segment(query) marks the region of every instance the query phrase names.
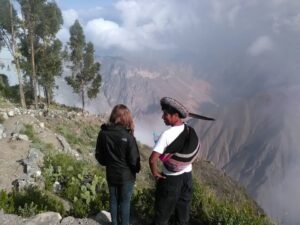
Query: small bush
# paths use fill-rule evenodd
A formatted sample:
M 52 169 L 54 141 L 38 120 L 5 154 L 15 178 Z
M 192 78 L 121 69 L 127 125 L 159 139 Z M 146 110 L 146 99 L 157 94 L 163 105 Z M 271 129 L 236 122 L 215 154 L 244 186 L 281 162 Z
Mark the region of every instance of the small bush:
M 20 132 L 26 135 L 27 135 L 30 140 L 34 140 L 38 138 L 37 137 L 32 124 L 24 124 L 24 130 L 23 128 Z
M 192 224 L 219 225 L 269 225 L 274 224 L 264 215 L 259 215 L 255 214 L 249 203 L 245 202 L 245 203 L 238 207 L 234 203 L 229 200 L 218 200 L 215 194 L 205 187 L 201 185 L 196 181 L 194 181 L 194 188 L 192 201 L 191 206 L 191 220 Z
M 2 124 L 5 120 L 2 114 L 0 114 L 0 124 Z
M 42 212 L 51 211 L 58 212 L 62 215 L 65 215 L 66 213 L 63 205 L 59 198 L 47 192 L 40 190 L 36 187 L 29 187 L 22 191 L 14 191 L 12 192 L 12 196 L 14 200 L 14 205 L 15 213 L 22 216 L 31 216 Z
M 0 193 L 0 208 L 4 210 L 5 213 L 16 214 L 25 217 L 29 217 L 37 214 L 42 212 L 51 211 L 58 212 L 62 215 L 66 215 L 66 213 L 63 205 L 59 198 L 47 192 L 40 190 L 36 187 L 29 187 L 21 191 L 15 191 L 8 193 L 2 190 Z
M 34 129 L 33 125 L 31 124 L 24 124 L 24 127 L 20 132 L 28 136 L 28 137 L 32 142 L 31 147 L 38 149 L 39 149 L 43 152 L 51 151 L 55 149 L 53 144 L 51 143 L 46 143 L 41 140 L 38 136 Z
M 8 194 L 3 190 L 1 190 L 0 193 L 0 209 L 2 209 L 5 211 L 3 212 L 10 213 L 14 213 L 15 209 L 14 211 L 14 201 L 12 197 L 12 195 Z
M 191 214 L 190 223 L 194 225 L 271 225 L 273 224 L 266 216 L 262 215 L 256 215 L 246 202 L 242 207 L 236 207 L 235 203 L 228 201 L 224 201 L 217 199 L 216 195 L 209 189 L 203 186 L 196 181 L 194 181 L 194 187 L 192 200 L 191 205 Z M 133 197 L 132 204 L 133 213 L 138 220 L 145 225 L 151 224 L 154 215 L 155 189 L 143 189 L 137 190 Z M 174 215 L 170 219 L 170 225 L 175 224 Z
M 76 121 L 75 126 L 67 123 L 64 123 L 60 124 L 55 128 L 56 132 L 60 134 L 66 138 L 67 142 L 71 145 L 73 149 L 77 149 L 79 152 L 84 154 L 90 151 L 90 149 L 95 147 L 96 143 L 97 135 L 98 135 L 99 127 L 98 125 L 94 125 L 83 123 L 80 121 Z
M 46 190 L 52 190 L 52 186 L 55 181 L 57 181 L 63 186 L 59 194 L 60 196 L 69 200 L 73 205 L 70 214 L 77 217 L 86 217 L 94 214 L 98 212 L 102 209 L 108 209 L 108 197 L 107 184 L 103 174 L 98 167 L 93 166 L 84 161 L 76 160 L 73 156 L 65 154 L 58 154 L 54 155 L 45 156 L 43 173 L 46 180 Z
M 152 222 L 154 215 L 155 192 L 155 188 L 148 188 L 146 189 L 140 189 L 135 192 L 132 199 L 132 210 L 134 214 L 140 222 L 141 221 L 145 222 L 148 221 L 150 225 L 151 221 Z

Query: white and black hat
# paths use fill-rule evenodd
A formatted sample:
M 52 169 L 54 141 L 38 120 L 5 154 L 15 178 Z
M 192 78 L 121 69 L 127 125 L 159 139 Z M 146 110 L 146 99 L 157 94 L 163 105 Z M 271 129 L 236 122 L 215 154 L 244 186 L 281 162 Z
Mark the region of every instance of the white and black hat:
M 190 117 L 196 118 L 198 119 L 209 120 L 214 121 L 215 119 L 199 115 L 194 113 L 190 113 L 185 106 L 184 107 L 181 103 L 174 99 L 169 97 L 163 97 L 160 101 L 160 102 L 162 109 L 162 110 L 171 108 L 176 110 L 178 113 L 180 118 L 185 118 L 189 116 Z

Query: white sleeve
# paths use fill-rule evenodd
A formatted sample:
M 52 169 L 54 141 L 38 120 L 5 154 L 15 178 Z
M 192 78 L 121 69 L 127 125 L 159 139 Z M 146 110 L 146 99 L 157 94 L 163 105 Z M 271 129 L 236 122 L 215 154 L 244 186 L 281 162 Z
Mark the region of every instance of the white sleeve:
M 159 139 L 153 149 L 153 151 L 157 152 L 161 154 L 163 153 L 168 144 L 166 143 L 168 143 L 167 140 L 167 136 L 166 131 L 162 133 Z

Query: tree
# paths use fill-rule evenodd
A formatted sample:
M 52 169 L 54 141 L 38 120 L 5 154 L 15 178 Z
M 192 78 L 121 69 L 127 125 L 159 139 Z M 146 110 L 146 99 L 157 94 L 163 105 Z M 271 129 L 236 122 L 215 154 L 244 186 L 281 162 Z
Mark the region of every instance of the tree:
M 44 93 L 46 100 L 47 105 L 49 109 L 49 107 L 53 98 L 53 89 L 55 85 L 55 78 L 56 76 L 60 76 L 62 73 L 62 67 L 61 50 L 62 46 L 61 42 L 57 39 L 55 40 L 54 40 L 52 44 L 45 47 L 37 55 L 37 70 L 40 75 L 39 76 L 39 82 L 43 88 L 44 89 Z
M 73 88 L 74 92 L 81 95 L 82 107 L 82 112 L 84 111 L 85 105 L 85 100 L 86 96 L 90 99 L 96 97 L 99 92 L 101 83 L 100 67 L 100 63 L 94 61 L 94 45 L 90 42 L 86 44 L 84 35 L 83 30 L 78 20 L 77 19 L 70 28 L 70 38 L 69 47 L 71 51 L 70 56 L 71 66 L 70 66 L 72 74 L 65 78 L 68 84 Z
M 53 98 L 53 89 L 55 85 L 55 77 L 62 75 L 62 45 L 60 41 L 56 38 L 56 34 L 59 30 L 63 22 L 62 14 L 60 10 L 57 6 L 55 2 L 48 2 L 43 8 L 43 13 L 40 17 L 41 23 L 37 26 L 36 35 L 39 37 L 40 41 L 37 45 L 37 60 L 36 58 L 38 80 L 42 87 L 43 87 L 46 100 L 48 108 Z
M 22 65 L 24 69 L 30 77 L 31 88 L 32 90 L 35 107 L 37 107 L 37 93 L 38 81 L 43 81 L 47 83 L 46 86 L 42 85 L 47 96 L 47 101 L 50 105 L 50 97 L 49 93 L 52 92 L 54 85 L 54 76 L 60 75 L 61 65 L 58 61 L 62 59 L 58 53 L 58 49 L 60 51 L 61 46 L 55 36 L 63 22 L 61 12 L 54 1 L 38 0 L 17 0 L 20 4 L 23 18 L 23 28 L 24 30 L 22 40 L 22 45 L 24 60 Z M 55 49 L 56 57 L 52 53 L 50 59 L 54 62 L 46 62 L 45 56 L 47 58 L 46 52 L 49 52 L 49 49 Z M 51 71 L 46 71 L 46 64 L 51 66 Z M 54 72 L 51 75 L 50 72 Z M 45 65 L 38 65 L 43 64 Z
M 18 78 L 19 88 L 20 102 L 22 107 L 26 109 L 25 97 L 23 87 L 23 82 L 21 77 L 20 64 L 20 55 L 19 51 L 17 47 L 17 43 L 16 39 L 18 28 L 17 30 L 18 21 L 15 10 L 13 7 L 11 0 L 0 0 L 0 6 L 1 4 L 0 13 L 0 47 L 1 49 L 1 44 L 6 46 L 12 55 L 14 64 L 15 64 Z
M 38 15 L 40 14 L 41 6 L 46 1 L 42 0 L 18 0 L 19 4 L 20 3 L 22 15 L 24 19 L 23 23 L 23 27 L 25 31 L 24 33 L 26 38 L 26 40 L 28 43 L 28 49 L 30 54 L 31 68 L 30 78 L 33 95 L 34 100 L 35 108 L 37 108 L 38 101 L 37 100 L 37 81 L 36 74 L 35 55 L 36 51 L 34 50 L 36 49 L 35 42 L 35 33 L 38 22 Z

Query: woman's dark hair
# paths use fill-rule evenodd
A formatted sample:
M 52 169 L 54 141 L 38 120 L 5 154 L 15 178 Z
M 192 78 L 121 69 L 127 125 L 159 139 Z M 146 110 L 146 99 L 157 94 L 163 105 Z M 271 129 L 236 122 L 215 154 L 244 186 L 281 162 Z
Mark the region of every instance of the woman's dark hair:
M 113 109 L 110 116 L 109 121 L 111 123 L 120 125 L 134 133 L 134 124 L 130 110 L 126 106 L 122 104 L 117 104 Z

